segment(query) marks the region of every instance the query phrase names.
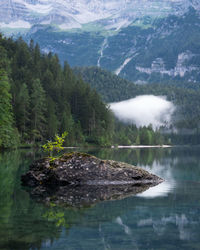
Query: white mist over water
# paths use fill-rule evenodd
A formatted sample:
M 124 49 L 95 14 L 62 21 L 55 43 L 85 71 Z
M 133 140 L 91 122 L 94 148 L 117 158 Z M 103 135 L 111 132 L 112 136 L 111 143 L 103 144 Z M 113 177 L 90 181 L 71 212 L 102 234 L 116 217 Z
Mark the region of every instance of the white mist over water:
M 117 118 L 125 122 L 130 123 L 136 124 L 138 127 L 143 126 L 147 126 L 151 123 L 154 129 L 159 127 L 165 125 L 167 126 L 171 124 L 171 117 L 174 111 L 175 111 L 175 107 L 173 103 L 169 101 L 168 102 L 164 96 L 145 95 L 141 95 L 131 99 L 115 103 L 111 103 L 110 108 L 114 113 Z

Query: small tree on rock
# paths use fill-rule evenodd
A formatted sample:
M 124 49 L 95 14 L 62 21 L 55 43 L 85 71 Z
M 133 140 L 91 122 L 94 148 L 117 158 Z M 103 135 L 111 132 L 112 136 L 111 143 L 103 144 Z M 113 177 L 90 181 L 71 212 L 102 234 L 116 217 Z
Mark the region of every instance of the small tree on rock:
M 64 149 L 63 146 L 63 144 L 65 140 L 65 137 L 69 134 L 65 131 L 61 136 L 56 135 L 55 137 L 55 141 L 49 141 L 41 147 L 45 150 L 44 151 L 49 153 L 49 157 L 53 160 L 54 158 L 52 156 L 54 150 L 58 152 L 59 152 Z

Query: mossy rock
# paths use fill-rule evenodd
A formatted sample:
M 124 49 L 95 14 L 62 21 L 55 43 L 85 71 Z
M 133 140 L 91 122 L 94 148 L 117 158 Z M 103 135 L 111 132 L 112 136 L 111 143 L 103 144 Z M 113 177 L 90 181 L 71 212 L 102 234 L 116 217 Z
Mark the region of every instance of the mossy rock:
M 78 197 L 83 201 L 107 200 L 116 197 L 120 198 L 143 191 L 150 187 L 158 184 L 163 181 L 161 178 L 148 172 L 141 168 L 133 166 L 127 163 L 100 159 L 86 153 L 72 152 L 71 153 L 65 154 L 53 160 L 46 158 L 36 161 L 30 166 L 30 170 L 25 174 L 21 178 L 23 185 L 34 187 L 31 194 L 37 194 L 37 196 L 44 197 L 44 196 L 50 200 L 51 194 L 59 200 L 62 200 L 69 203 L 69 197 L 74 197 L 74 203 L 77 204 Z

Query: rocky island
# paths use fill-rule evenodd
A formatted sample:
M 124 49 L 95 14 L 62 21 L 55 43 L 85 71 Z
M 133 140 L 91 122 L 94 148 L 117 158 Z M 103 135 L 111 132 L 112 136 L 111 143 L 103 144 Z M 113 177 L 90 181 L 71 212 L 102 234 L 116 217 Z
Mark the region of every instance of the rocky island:
M 89 205 L 103 200 L 120 199 L 143 191 L 154 185 L 161 183 L 163 179 L 144 170 L 126 163 L 109 160 L 102 160 L 88 154 L 82 153 L 74 152 L 72 153 L 65 154 L 53 160 L 49 158 L 46 158 L 35 161 L 30 167 L 29 171 L 21 177 L 22 183 L 23 185 L 31 187 L 31 195 L 42 201 L 48 202 L 63 203 L 73 206 L 82 205 Z

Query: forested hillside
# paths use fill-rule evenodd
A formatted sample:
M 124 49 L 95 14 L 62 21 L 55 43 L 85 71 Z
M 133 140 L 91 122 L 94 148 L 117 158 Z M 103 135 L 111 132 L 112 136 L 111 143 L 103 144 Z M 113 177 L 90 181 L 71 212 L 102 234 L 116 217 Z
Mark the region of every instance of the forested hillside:
M 14 138 L 13 133 L 18 130 L 20 141 L 26 143 L 33 143 L 42 141 L 52 138 L 56 133 L 69 132 L 68 141 L 70 145 L 84 142 L 92 136 L 105 141 L 109 139 L 112 124 L 110 112 L 97 93 L 81 80 L 77 80 L 66 62 L 63 68 L 59 63 L 58 57 L 50 53 L 47 55 L 40 52 L 39 46 L 31 41 L 29 46 L 21 39 L 14 41 L 11 39 L 7 39 L 0 37 L 0 52 L 1 56 L 0 67 L 1 71 L 0 86 L 1 90 L 0 117 L 1 124 L 0 129 L 1 140 L 0 145 L 6 147 L 11 145 Z
M 148 128 L 138 129 L 134 126 L 128 126 L 121 124 L 114 120 L 112 113 L 94 89 L 84 82 L 80 77 L 76 77 L 66 62 L 63 67 L 60 65 L 58 57 L 52 53 L 46 54 L 41 53 L 39 46 L 32 41 L 27 45 L 21 38 L 16 41 L 4 38 L 0 35 L 0 148 L 4 148 L 11 147 L 20 143 L 32 145 L 39 144 L 54 137 L 56 133 L 60 134 L 66 130 L 69 134 L 67 138 L 67 145 L 79 145 L 91 143 L 98 145 L 111 145 L 112 143 L 129 144 L 139 143 L 148 144 L 158 144 L 164 142 L 162 136 L 157 136 L 159 132 L 154 132 L 151 127 Z
M 138 85 L 123 79 L 107 71 L 101 69 L 97 67 L 90 67 L 80 68 L 76 67 L 74 70 L 75 74 L 82 78 L 93 87 L 97 90 L 97 91 L 102 97 L 104 101 L 108 102 L 116 102 L 128 99 L 140 95 L 144 95 L 149 94 L 165 96 L 176 105 L 176 110 L 174 114 L 173 119 L 174 129 L 179 132 L 179 134 L 185 135 L 184 143 L 198 143 L 200 138 L 199 134 L 200 120 L 199 122 L 200 106 L 200 90 L 197 88 L 194 90 L 192 85 L 187 88 L 172 85 L 168 84 L 148 84 Z M 176 143 L 180 143 L 177 140 Z

